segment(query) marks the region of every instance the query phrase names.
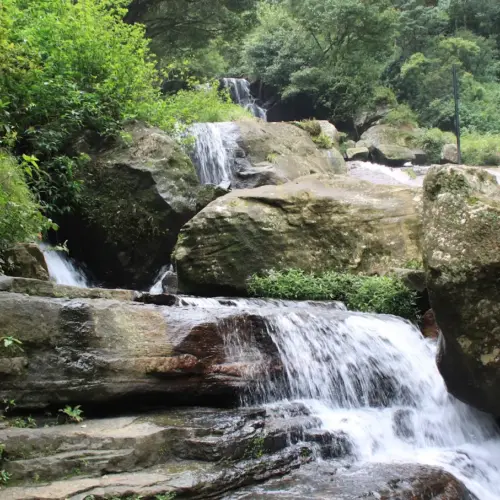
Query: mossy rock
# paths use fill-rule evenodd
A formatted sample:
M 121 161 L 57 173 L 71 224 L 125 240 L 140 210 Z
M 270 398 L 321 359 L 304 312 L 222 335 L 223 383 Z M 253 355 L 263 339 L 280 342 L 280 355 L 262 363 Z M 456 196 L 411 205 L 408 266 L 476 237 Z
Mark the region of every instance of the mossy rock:
M 433 168 L 427 174 L 424 185 L 424 257 L 431 304 L 444 337 L 438 359 L 439 367 L 451 393 L 460 399 L 480 409 L 500 416 L 500 192 L 496 178 L 481 168 L 466 168 L 447 165 Z
M 180 229 L 193 215 L 220 194 L 215 188 L 200 185 L 193 165 L 176 141 L 158 129 L 148 127 L 141 123 L 135 122 L 128 125 L 125 130 L 126 140 L 119 140 L 108 148 L 93 155 L 91 163 L 82 173 L 83 189 L 80 199 L 79 216 L 73 230 L 65 228 L 69 232 L 68 239 L 74 255 L 88 264 L 99 280 L 111 286 L 141 288 L 149 284 L 160 267 L 169 263 L 170 255 Z
M 174 254 L 178 268 L 180 290 L 189 293 L 221 294 L 226 293 L 239 294 L 246 293 L 246 282 L 249 277 L 269 269 L 286 269 L 293 268 L 316 272 L 333 269 L 372 273 L 403 266 L 404 262 L 420 258 L 420 220 L 418 212 L 418 192 L 408 188 L 375 185 L 343 176 L 329 177 L 313 175 L 279 186 L 264 186 L 256 189 L 235 191 L 213 202 L 189 222 L 181 231 Z

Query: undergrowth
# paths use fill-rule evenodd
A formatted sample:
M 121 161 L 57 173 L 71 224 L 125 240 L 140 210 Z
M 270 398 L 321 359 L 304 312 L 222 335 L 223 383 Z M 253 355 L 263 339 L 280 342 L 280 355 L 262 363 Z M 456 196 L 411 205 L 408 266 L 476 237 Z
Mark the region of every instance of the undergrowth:
M 329 271 L 319 274 L 309 273 L 296 269 L 289 269 L 282 271 L 272 270 L 260 276 L 256 275 L 251 276 L 248 282 L 248 291 L 252 296 L 282 299 L 301 300 L 334 300 L 344 302 L 349 310 L 395 315 L 411 320 L 418 320 L 417 293 L 406 286 L 401 279 L 391 276 L 365 276 L 333 271 Z

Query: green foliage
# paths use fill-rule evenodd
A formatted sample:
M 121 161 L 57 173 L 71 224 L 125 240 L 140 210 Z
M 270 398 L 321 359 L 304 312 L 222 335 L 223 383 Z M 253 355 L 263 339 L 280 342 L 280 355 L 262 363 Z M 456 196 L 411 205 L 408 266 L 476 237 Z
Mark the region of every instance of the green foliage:
M 418 126 L 418 119 L 416 114 L 408 105 L 404 104 L 399 104 L 393 109 L 382 119 L 382 123 L 397 127 L 405 126 L 416 127 Z
M 325 133 L 321 133 L 317 136 L 313 136 L 312 139 L 313 141 L 319 148 L 324 149 L 331 149 L 333 146 L 333 142 Z
M 4 347 L 3 348 L 7 349 L 18 350 L 22 351 L 22 342 L 18 339 L 12 336 L 3 336 L 1 337 L 0 338 L 0 345 Z
M 265 447 L 264 449 L 265 440 L 263 436 L 259 435 L 252 438 L 249 442 L 245 450 L 245 459 L 257 459 L 261 458 L 265 453 Z
M 440 163 L 441 159 L 441 155 L 443 147 L 446 143 L 450 142 L 450 139 L 445 136 L 447 135 L 437 128 L 425 130 L 419 138 L 419 146 L 427 153 L 428 162 L 433 163 Z M 451 142 L 456 142 L 454 136 Z
M 0 469 L 0 484 L 6 485 L 9 482 L 11 478 L 11 474 L 2 469 L 1 471 Z
M 308 133 L 313 137 L 315 137 L 319 136 L 322 132 L 322 130 L 320 124 L 317 120 L 304 120 L 299 122 L 295 122 L 295 125 L 302 129 Z
M 51 221 L 43 217 L 39 210 L 39 206 L 34 200 L 24 179 L 23 168 L 13 157 L 0 150 L 0 251 L 16 243 L 35 240 L 41 232 L 52 227 Z M 26 165 L 25 170 L 30 167 Z
M 62 413 L 67 416 L 70 422 L 79 423 L 83 421 L 83 410 L 81 410 L 81 406 L 79 405 L 72 407 L 68 405 L 63 409 L 59 409 L 59 412 Z
M 464 164 L 480 166 L 500 166 L 500 134 L 489 134 L 485 135 L 475 134 L 467 134 L 462 137 L 462 160 Z
M 20 417 L 10 420 L 7 421 L 7 423 L 10 427 L 21 428 L 36 428 L 37 424 L 35 420 L 31 416 L 24 418 Z
M 248 286 L 249 293 L 254 296 L 283 299 L 302 300 L 336 300 L 344 302 L 349 309 L 365 312 L 370 312 L 395 315 L 414 320 L 417 318 L 416 293 L 408 288 L 399 278 L 387 276 L 366 276 L 330 271 L 319 274 L 307 273 L 296 268 L 284 271 L 271 271 L 263 276 L 254 275 L 249 279 Z

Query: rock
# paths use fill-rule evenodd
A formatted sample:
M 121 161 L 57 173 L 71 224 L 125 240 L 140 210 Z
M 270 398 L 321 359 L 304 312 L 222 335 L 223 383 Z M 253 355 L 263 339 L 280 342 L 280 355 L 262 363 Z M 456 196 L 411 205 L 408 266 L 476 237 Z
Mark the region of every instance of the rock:
M 356 147 L 356 142 L 353 140 L 349 139 L 344 142 L 344 144 L 347 149 L 351 149 Z
M 441 156 L 441 163 L 448 164 L 458 164 L 458 149 L 456 144 L 445 144 L 442 149 Z
M 424 164 L 427 158 L 425 152 L 418 148 L 417 132 L 409 127 L 401 128 L 397 128 L 387 125 L 375 125 L 364 132 L 361 138 L 361 143 L 369 147 L 371 153 L 376 162 L 392 166 L 401 166 L 408 162 Z
M 268 500 L 272 499 L 291 500 L 302 498 L 322 500 L 329 499 L 356 500 L 367 499 L 398 500 L 477 500 L 464 485 L 450 474 L 438 468 L 413 464 L 367 464 L 344 468 L 331 461 L 326 461 L 303 466 L 284 478 L 273 479 L 266 483 L 264 492 L 262 487 L 250 487 L 235 494 L 230 493 L 222 497 L 223 500 Z
M 391 144 L 380 144 L 371 148 L 372 155 L 375 161 L 382 164 L 390 166 L 401 166 L 408 162 L 412 162 L 416 161 L 416 157 L 412 150 L 408 148 Z
M 270 184 L 275 185 L 284 183 L 302 176 L 316 173 L 330 175 L 347 172 L 345 162 L 339 153 L 322 150 L 315 145 L 308 132 L 292 124 L 286 123 L 271 123 L 253 120 L 244 120 L 237 123 L 240 134 L 238 141 L 243 157 L 238 160 L 233 185 L 235 189 L 252 188 Z
M 337 149 L 333 148 L 326 151 L 326 153 L 332 168 L 332 172 L 339 175 L 347 173 L 347 166 L 343 156 Z
M 62 220 L 61 230 L 69 245 L 74 256 L 89 266 L 98 280 L 111 287 L 140 288 L 149 287 L 157 269 L 169 262 L 169 256 L 181 227 L 200 209 L 225 191 L 209 186 L 200 186 L 194 166 L 175 141 L 160 129 L 148 127 L 138 121 L 126 125 L 122 139 L 100 150 L 93 149 L 83 143 L 79 146 L 80 150 L 87 148 L 92 158 L 91 163 L 82 169 L 83 183 L 79 213 L 76 219 Z
M 330 122 L 326 120 L 317 120 L 320 126 L 321 132 L 331 140 L 333 144 L 338 146 L 340 142 L 340 133 L 335 126 Z
M 442 333 L 438 358 L 438 366 L 450 392 L 459 399 L 484 411 L 500 416 L 500 302 L 498 298 L 500 294 L 500 191 L 495 176 L 480 168 L 464 168 L 447 165 L 433 167 L 427 174 L 424 184 L 424 259 L 431 305 Z
M 355 160 L 364 161 L 368 161 L 370 156 L 370 152 L 368 148 L 366 147 L 356 147 L 354 148 L 348 148 L 346 152 L 346 156 L 348 161 L 357 161 Z
M 5 268 L 8 273 L 13 276 L 43 280 L 49 280 L 49 275 L 47 265 L 42 251 L 37 244 L 19 244 L 4 251 Z
M 422 334 L 427 338 L 437 339 L 439 336 L 439 327 L 436 321 L 435 315 L 433 310 L 429 309 L 424 315 L 422 319 Z
M 317 441 L 308 440 L 299 447 L 292 445 L 299 440 L 299 436 L 293 437 L 296 428 L 303 435 L 302 429 L 318 424 L 315 419 L 304 414 L 288 419 L 275 414 L 274 409 L 246 408 L 234 410 L 220 410 L 195 408 L 170 411 L 136 417 L 132 416 L 85 421 L 83 425 L 65 425 L 42 427 L 33 429 L 8 428 L 0 432 L 0 437 L 7 460 L 3 466 L 17 484 L 4 492 L 2 498 L 22 499 L 43 498 L 78 498 L 79 493 L 86 496 L 94 493 L 97 498 L 114 498 L 118 495 L 142 495 L 146 497 L 168 492 L 205 498 L 242 485 L 260 481 L 286 473 L 312 460 L 312 450 L 340 448 L 335 437 L 327 438 L 328 432 L 317 431 Z
M 418 191 L 406 187 L 374 185 L 354 178 L 339 176 L 332 178 L 317 176 L 308 176 L 280 186 L 266 186 L 251 190 L 234 191 L 210 204 L 182 229 L 175 251 L 180 290 L 187 293 L 218 294 L 229 292 L 235 294 L 246 293 L 246 281 L 250 275 L 270 269 L 298 268 L 306 270 L 339 269 L 369 272 L 375 272 L 392 267 L 402 267 L 403 263 L 419 258 L 420 220 L 417 209 L 419 201 Z
M 51 406 L 59 407 L 77 402 L 85 407 L 99 407 L 100 411 L 119 408 L 138 410 L 149 405 L 171 405 L 178 403 L 232 405 L 243 392 L 251 388 L 254 380 L 247 376 L 252 371 L 256 376 L 278 363 L 276 347 L 265 332 L 262 317 L 243 313 L 236 308 L 206 309 L 181 306 L 179 300 L 164 307 L 117 300 L 80 298 L 71 300 L 0 292 L 0 337 L 12 336 L 22 341 L 22 350 L 0 349 L 0 370 L 1 374 L 0 399 L 15 399 L 18 410 L 41 410 Z M 234 361 L 227 358 L 224 339 L 234 329 L 252 336 L 258 330 L 258 348 L 263 356 L 262 361 L 249 361 L 237 371 L 225 370 Z M 246 341 L 256 343 L 248 337 Z

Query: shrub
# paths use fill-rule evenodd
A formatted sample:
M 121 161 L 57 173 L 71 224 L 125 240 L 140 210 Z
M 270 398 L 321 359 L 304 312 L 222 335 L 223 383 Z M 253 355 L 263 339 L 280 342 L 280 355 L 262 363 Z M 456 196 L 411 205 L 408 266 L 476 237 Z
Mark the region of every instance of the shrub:
M 329 149 L 333 148 L 333 141 L 326 134 L 322 133 L 320 133 L 320 135 L 312 137 L 313 142 L 321 149 Z
M 404 104 L 400 104 L 393 109 L 382 119 L 382 123 L 397 127 L 405 126 L 416 127 L 418 126 L 418 121 L 417 116 L 408 105 Z
M 489 134 L 485 135 L 475 134 L 467 134 L 462 137 L 462 163 L 469 165 L 483 165 L 496 166 L 500 165 L 500 134 Z
M 416 305 L 417 293 L 409 289 L 400 279 L 390 276 L 365 276 L 333 271 L 328 271 L 321 274 L 307 273 L 296 268 L 283 271 L 269 271 L 264 276 L 254 275 L 248 280 L 248 291 L 253 296 L 283 299 L 302 300 L 338 300 L 344 302 L 349 309 L 358 311 L 385 314 L 391 314 L 413 320 L 417 319 L 418 314 Z
M 43 217 L 39 210 L 39 206 L 34 200 L 24 179 L 24 175 L 20 164 L 11 156 L 0 150 L 0 252 L 15 243 L 35 240 L 40 232 L 53 226 L 50 220 Z
M 311 137 L 315 137 L 319 136 L 322 132 L 321 126 L 317 120 L 311 119 L 313 120 L 305 120 L 298 122 L 294 122 L 296 126 L 297 126 L 305 131 L 311 135 Z

